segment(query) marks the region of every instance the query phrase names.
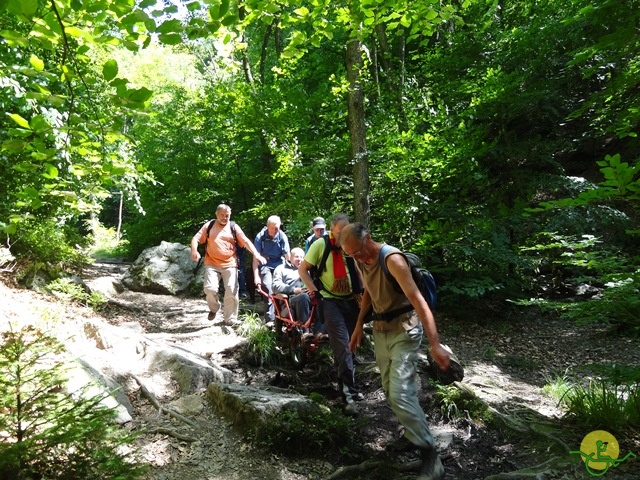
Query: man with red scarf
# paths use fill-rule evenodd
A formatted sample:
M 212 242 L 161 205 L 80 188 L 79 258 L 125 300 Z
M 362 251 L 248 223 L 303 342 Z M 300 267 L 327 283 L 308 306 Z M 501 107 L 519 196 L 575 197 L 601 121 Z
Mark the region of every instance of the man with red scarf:
M 298 269 L 301 278 L 308 289 L 313 304 L 317 305 L 320 317 L 324 321 L 333 353 L 342 397 L 345 403 L 344 413 L 354 417 L 360 413 L 354 401 L 363 398 L 355 387 L 354 357 L 349 347 L 350 338 L 356 323 L 359 311 L 354 295 L 353 284 L 360 285 L 359 278 L 351 280 L 352 273 L 358 275 L 357 270 L 348 268 L 345 255 L 336 242 L 342 228 L 349 223 L 349 216 L 341 213 L 332 218 L 328 235 L 330 252 L 326 260 L 326 265 L 320 274 L 320 283 L 315 285 L 311 273 L 312 269 L 320 267 L 328 242 L 319 239 L 311 245 Z

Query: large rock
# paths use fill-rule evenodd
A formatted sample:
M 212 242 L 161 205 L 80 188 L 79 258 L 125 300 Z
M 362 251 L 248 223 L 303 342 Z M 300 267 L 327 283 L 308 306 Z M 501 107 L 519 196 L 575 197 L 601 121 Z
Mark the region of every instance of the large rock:
M 190 247 L 181 244 L 162 241 L 160 245 L 144 250 L 132 265 L 122 279 L 122 283 L 130 290 L 151 293 L 175 295 L 186 291 L 195 281 L 194 269 L 197 265 L 191 260 Z
M 191 393 L 207 387 L 212 382 L 228 383 L 232 377 L 231 371 L 197 354 L 188 351 L 178 346 L 165 345 L 147 338 L 140 344 L 143 349 L 142 355 L 147 373 L 155 374 L 161 373 L 169 376 L 177 385 L 182 393 Z
M 284 411 L 293 411 L 300 417 L 328 413 L 328 409 L 317 404 L 307 397 L 292 391 L 270 386 L 257 387 L 253 386 L 213 383 L 207 387 L 207 397 L 217 411 L 231 421 L 236 429 L 245 435 L 254 435 L 259 436 L 262 428 L 278 414 Z

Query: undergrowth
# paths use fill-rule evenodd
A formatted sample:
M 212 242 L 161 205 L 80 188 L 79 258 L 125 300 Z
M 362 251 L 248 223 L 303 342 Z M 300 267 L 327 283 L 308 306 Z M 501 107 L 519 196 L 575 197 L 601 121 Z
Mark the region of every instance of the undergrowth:
M 579 381 L 571 380 L 566 376 L 558 377 L 543 388 L 546 393 L 559 401 L 560 406 L 567 412 L 567 420 L 593 430 L 598 429 L 605 429 L 614 433 L 622 433 L 629 429 L 640 427 L 640 367 L 615 365 L 589 365 L 588 367 L 595 375 Z
M 132 448 L 134 438 L 116 424 L 114 411 L 101 406 L 102 396 L 86 396 L 84 391 L 66 392 L 65 366 L 59 358 L 64 349 L 55 338 L 32 326 L 27 326 L 17 331 L 8 330 L 0 334 L 0 406 L 3 412 L 0 419 L 0 478 L 10 480 L 29 480 L 33 479 L 64 480 L 90 479 L 94 480 L 113 479 L 127 480 L 140 478 L 145 469 L 135 458 Z
M 258 365 L 270 365 L 275 363 L 277 359 L 276 350 L 277 339 L 275 333 L 267 327 L 257 313 L 248 313 L 244 315 L 243 321 L 239 329 L 239 334 L 248 339 L 248 346 L 249 354 L 253 356 Z
M 305 455 L 312 456 L 316 455 L 325 458 L 335 455 L 348 456 L 356 453 L 360 448 L 358 432 L 365 419 L 354 419 L 346 416 L 339 412 L 330 411 L 327 407 L 320 404 L 316 412 L 282 411 L 267 422 L 256 432 L 255 443 L 259 446 L 284 455 L 296 456 L 303 450 Z

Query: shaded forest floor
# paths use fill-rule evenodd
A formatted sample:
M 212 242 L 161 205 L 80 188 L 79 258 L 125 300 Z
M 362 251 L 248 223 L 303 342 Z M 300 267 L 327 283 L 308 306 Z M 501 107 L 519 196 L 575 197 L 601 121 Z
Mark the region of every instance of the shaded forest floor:
M 422 373 L 420 399 L 441 450 L 448 479 L 488 479 L 511 478 L 568 479 L 591 478 L 579 456 L 567 452 L 580 449 L 580 443 L 588 431 L 569 422 L 557 406 L 557 402 L 544 394 L 541 387 L 559 377 L 587 378 L 591 373 L 583 366 L 593 363 L 640 365 L 640 340 L 612 335 L 604 325 L 577 326 L 560 319 L 525 314 L 507 319 L 483 318 L 473 323 L 456 321 L 441 313 L 438 322 L 442 342 L 451 347 L 465 367 L 463 384 L 479 398 L 481 402 L 436 402 L 437 390 Z M 358 352 L 357 383 L 365 397 L 359 404 L 362 416 L 351 421 L 362 448 L 342 455 L 306 451 L 304 445 L 287 455 L 268 452 L 255 447 L 240 437 L 230 424 L 207 405 L 201 392 L 204 408 L 196 417 L 200 428 L 191 434 L 197 441 L 185 442 L 160 433 L 139 436 L 140 451 L 151 468 L 147 480 L 227 480 L 260 478 L 266 480 L 316 480 L 336 478 L 336 470 L 371 459 L 391 464 L 412 463 L 415 454 L 391 454 L 384 447 L 399 436 L 399 426 L 383 395 L 371 351 Z M 29 321 L 29 316 L 54 311 L 55 323 L 77 322 L 79 318 L 101 317 L 114 326 L 137 322 L 146 334 L 204 353 L 233 372 L 234 382 L 253 385 L 272 384 L 323 394 L 330 408 L 340 411 L 339 397 L 326 351 L 318 350 L 313 361 L 302 371 L 293 369 L 284 350 L 273 365 L 265 367 L 248 364 L 242 357 L 237 327 L 229 328 L 207 321 L 205 300 L 125 292 L 120 297 L 140 308 L 136 312 L 111 306 L 99 315 L 85 308 L 64 304 L 34 292 L 12 288 L 0 283 L 3 306 L 0 313 L 11 321 Z M 127 427 L 134 430 L 145 429 L 170 421 L 160 415 L 145 399 L 134 396 L 135 420 Z M 353 479 L 415 479 L 415 472 L 393 473 L 377 464 L 373 467 L 346 473 L 338 478 Z M 632 459 L 609 470 L 604 478 L 636 479 L 640 470 L 640 460 Z M 640 435 L 636 432 L 627 438 L 618 438 L 621 456 L 630 451 L 640 454 Z M 96 268 L 86 273 L 94 280 L 101 275 L 110 275 Z M 260 310 L 261 304 L 242 303 L 245 311 Z M 176 401 L 176 392 L 169 388 L 165 402 Z M 477 418 L 477 404 L 484 405 L 484 419 Z

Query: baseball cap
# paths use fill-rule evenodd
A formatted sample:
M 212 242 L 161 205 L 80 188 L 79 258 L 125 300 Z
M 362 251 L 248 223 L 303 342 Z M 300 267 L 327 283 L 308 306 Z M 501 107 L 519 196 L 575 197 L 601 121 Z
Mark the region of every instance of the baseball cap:
M 320 228 L 326 229 L 326 223 L 323 217 L 317 217 L 313 219 L 312 226 L 313 229 Z

